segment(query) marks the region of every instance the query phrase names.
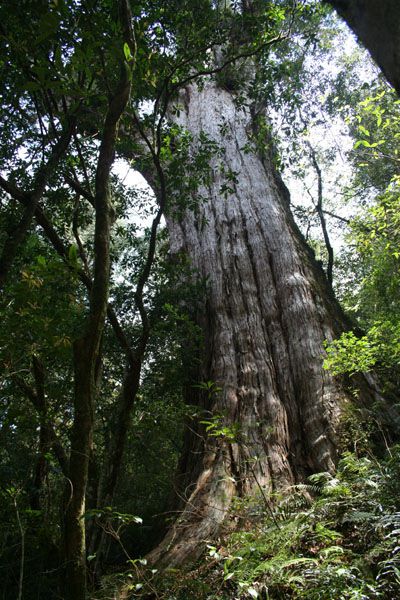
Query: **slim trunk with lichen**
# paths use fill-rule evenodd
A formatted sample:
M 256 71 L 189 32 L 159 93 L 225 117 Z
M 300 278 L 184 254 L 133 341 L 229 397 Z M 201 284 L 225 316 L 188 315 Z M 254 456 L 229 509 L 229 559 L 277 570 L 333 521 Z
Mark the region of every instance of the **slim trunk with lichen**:
M 121 76 L 113 96 L 110 100 L 105 118 L 96 171 L 95 190 L 94 274 L 90 293 L 89 310 L 81 337 L 75 340 L 73 346 L 74 376 L 75 381 L 74 396 L 74 419 L 71 438 L 71 451 L 68 483 L 66 489 L 66 506 L 64 510 L 64 540 L 66 571 L 65 599 L 70 600 L 86 600 L 85 504 L 90 455 L 92 450 L 94 404 L 96 395 L 96 377 L 100 356 L 100 347 L 108 305 L 110 269 L 110 242 L 113 211 L 110 184 L 110 174 L 115 154 L 115 149 L 120 119 L 127 105 L 130 96 L 132 73 L 136 52 L 136 45 L 132 28 L 132 19 L 128 0 L 120 0 L 119 7 L 123 34 L 131 54 L 130 65 L 124 60 L 121 65 Z
M 90 309 L 82 336 L 74 341 L 73 350 L 74 372 L 74 419 L 71 437 L 71 450 L 69 472 L 66 489 L 66 503 L 64 511 L 64 542 L 66 569 L 65 598 L 73 600 L 84 600 L 86 595 L 85 521 L 84 517 L 86 492 L 90 454 L 92 450 L 94 402 L 96 395 L 96 366 L 98 362 L 101 339 L 107 310 L 110 263 L 110 233 L 112 221 L 112 207 L 108 179 L 113 157 L 113 141 L 115 134 L 111 131 L 105 134 L 100 151 L 96 182 L 95 276 L 90 299 Z M 116 131 L 119 115 L 111 129 Z
M 197 424 L 190 422 L 177 483 L 181 514 L 163 541 L 150 555 L 150 560 L 162 565 L 174 566 L 199 556 L 206 541 L 214 539 L 227 519 L 233 497 L 262 493 L 266 497 L 272 492 L 286 488 L 315 472 L 334 470 L 337 457 L 337 431 L 343 405 L 348 401 L 343 385 L 323 369 L 323 344 L 337 335 L 347 326 L 326 279 L 294 222 L 290 212 L 288 192 L 267 153 L 256 149 L 257 121 L 250 106 L 239 107 L 233 94 L 209 80 L 201 89 L 192 84 L 182 92 L 179 123 L 191 132 L 195 145 L 202 131 L 217 143 L 223 154 L 212 163 L 213 177 L 208 188 L 199 191 L 206 201 L 180 215 L 171 211 L 167 219 L 172 253 L 185 253 L 198 273 L 208 284 L 206 307 L 200 320 L 204 333 L 204 345 L 198 382 L 210 382 L 201 393 L 194 387 L 187 401 L 198 404 L 205 411 Z M 228 172 L 234 173 L 228 194 L 220 193 Z M 207 433 L 201 419 L 210 423 Z

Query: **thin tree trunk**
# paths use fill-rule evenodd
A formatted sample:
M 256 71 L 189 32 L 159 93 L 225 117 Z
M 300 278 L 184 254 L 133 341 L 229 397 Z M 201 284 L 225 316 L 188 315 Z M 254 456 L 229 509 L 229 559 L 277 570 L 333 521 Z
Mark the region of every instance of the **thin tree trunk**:
M 334 252 L 330 240 L 323 207 L 323 183 L 322 172 L 317 160 L 316 153 L 311 144 L 307 142 L 312 163 L 317 176 L 317 200 L 315 204 L 315 209 L 319 219 L 324 239 L 325 246 L 327 253 L 327 258 L 326 273 L 329 284 L 332 285 L 333 281 Z
M 90 293 L 90 308 L 83 335 L 74 341 L 73 352 L 75 382 L 74 395 L 74 420 L 71 439 L 71 451 L 67 503 L 64 514 L 64 532 L 66 571 L 66 583 L 65 596 L 67 600 L 86 600 L 86 563 L 85 540 L 85 501 L 88 478 L 89 459 L 92 450 L 94 402 L 97 388 L 96 373 L 100 356 L 100 346 L 108 305 L 108 300 L 110 265 L 110 238 L 113 214 L 110 184 L 110 173 L 114 158 L 119 122 L 129 100 L 131 85 L 131 71 L 136 55 L 136 45 L 132 28 L 132 18 L 127 0 L 121 0 L 119 6 L 124 38 L 130 49 L 132 57 L 132 64 L 122 63 L 121 68 L 121 77 L 110 103 L 105 119 L 96 172 L 94 255 L 94 270 L 93 283 Z
M 337 427 L 346 395 L 339 383 L 323 368 L 323 341 L 331 339 L 345 328 L 345 321 L 322 272 L 296 226 L 290 213 L 288 192 L 268 157 L 247 150 L 257 132 L 250 108 L 237 108 L 232 94 L 207 81 L 202 89 L 190 85 L 182 94 L 180 124 L 187 127 L 196 140 L 203 131 L 223 148 L 223 157 L 212 164 L 214 176 L 209 188 L 199 192 L 209 200 L 180 217 L 169 212 L 168 223 L 172 253 L 186 252 L 200 276 L 208 281 L 207 305 L 201 321 L 204 330 L 205 344 L 199 381 L 216 383 L 223 391 L 213 393 L 213 387 L 199 399 L 194 389 L 187 401 L 200 403 L 217 425 L 207 437 L 201 423 L 187 431 L 186 448 L 181 463 L 179 485 L 182 513 L 161 544 L 149 555 L 151 560 L 170 567 L 199 556 L 206 541 L 215 537 L 226 518 L 233 496 L 258 493 L 261 487 L 266 495 L 277 489 L 284 489 L 313 472 L 334 470 L 337 457 Z M 220 168 L 221 160 L 225 171 L 236 172 L 235 188 L 225 199 L 220 187 L 226 182 Z M 220 423 L 237 432 L 233 440 L 222 433 Z
M 25 557 L 25 531 L 21 519 L 16 496 L 14 496 L 13 500 L 16 513 L 16 516 L 21 538 L 21 550 L 20 567 L 19 574 L 18 595 L 17 600 L 22 600 L 23 594 L 23 581 L 24 577 Z

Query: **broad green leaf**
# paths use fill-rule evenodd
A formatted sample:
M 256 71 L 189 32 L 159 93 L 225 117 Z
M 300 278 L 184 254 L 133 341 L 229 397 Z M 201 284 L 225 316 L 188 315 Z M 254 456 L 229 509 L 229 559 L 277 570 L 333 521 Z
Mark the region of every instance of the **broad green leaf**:
M 133 59 L 129 45 L 125 42 L 123 48 L 125 57 L 128 62 L 132 60 Z

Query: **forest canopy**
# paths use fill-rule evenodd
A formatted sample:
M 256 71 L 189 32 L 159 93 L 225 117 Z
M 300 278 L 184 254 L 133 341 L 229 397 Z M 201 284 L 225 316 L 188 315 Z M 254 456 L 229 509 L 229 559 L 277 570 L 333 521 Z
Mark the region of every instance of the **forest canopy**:
M 398 33 L 392 17 L 399 12 L 390 0 L 359 18 L 352 2 L 297 0 L 188 1 L 22 0 L 18 5 L 6 0 L 0 5 L 0 370 L 0 558 L 2 598 L 137 598 L 306 598 L 393 599 L 400 593 L 399 508 L 398 470 L 400 329 L 400 189 L 398 64 L 386 60 Z M 328 4 L 332 4 L 362 41 L 364 48 Z M 388 41 L 377 46 L 376 30 Z

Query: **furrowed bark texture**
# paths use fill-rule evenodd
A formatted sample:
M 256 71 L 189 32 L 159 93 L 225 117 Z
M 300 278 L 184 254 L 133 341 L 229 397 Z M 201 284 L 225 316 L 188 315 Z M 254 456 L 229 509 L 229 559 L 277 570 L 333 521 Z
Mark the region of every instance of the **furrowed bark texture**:
M 382 70 L 385 76 L 400 96 L 400 4 L 398 0 L 324 0 L 336 9 L 339 14 L 347 23 L 362 43 L 369 51 L 372 57 Z
M 337 443 L 335 433 L 345 393 L 323 367 L 323 342 L 344 329 L 344 320 L 322 273 L 293 221 L 289 208 L 288 192 L 269 159 L 243 149 L 249 145 L 254 126 L 250 109 L 236 108 L 232 95 L 209 81 L 201 91 L 193 85 L 187 88 L 181 99 L 184 105 L 179 120 L 196 138 L 203 131 L 225 149 L 222 160 L 216 158 L 212 166 L 214 177 L 209 189 L 199 191 L 208 198 L 195 212 L 187 211 L 181 219 L 170 213 L 168 223 L 172 253 L 186 252 L 200 276 L 208 279 L 207 306 L 202 324 L 205 336 L 204 352 L 199 381 L 212 381 L 222 388 L 222 392 L 204 395 L 202 406 L 214 415 L 222 415 L 224 425 L 239 424 L 238 435 L 234 442 L 224 441 L 224 437 L 207 437 L 201 427 L 190 424 L 180 473 L 179 493 L 184 505 L 182 514 L 159 547 L 152 552 L 149 559 L 160 564 L 172 566 L 197 557 L 202 550 L 204 541 L 215 537 L 226 517 L 233 496 L 251 494 L 264 488 L 266 493 L 289 486 L 312 472 L 333 471 L 335 464 Z M 225 199 L 219 190 L 226 181 L 220 171 L 221 161 L 226 172 L 230 169 L 238 175 L 235 190 Z

